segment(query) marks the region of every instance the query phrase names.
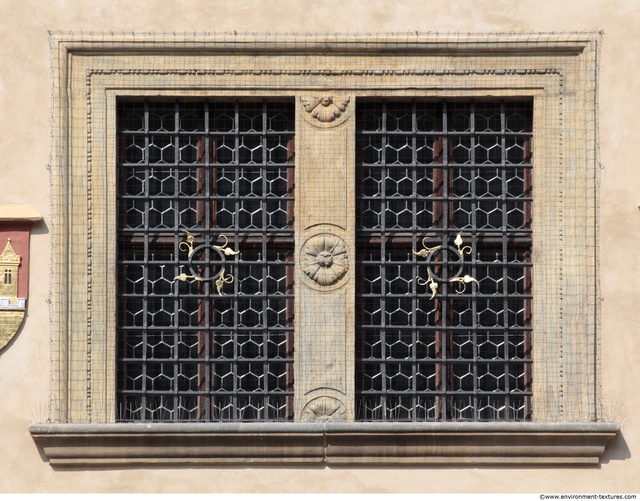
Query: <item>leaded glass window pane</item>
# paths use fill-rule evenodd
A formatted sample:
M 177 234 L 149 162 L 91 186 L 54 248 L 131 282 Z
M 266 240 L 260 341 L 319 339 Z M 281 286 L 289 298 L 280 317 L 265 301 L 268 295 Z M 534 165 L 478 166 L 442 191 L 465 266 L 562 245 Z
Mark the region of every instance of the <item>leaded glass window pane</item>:
M 359 100 L 357 108 L 357 288 L 356 409 L 358 419 L 392 421 L 523 420 L 531 418 L 531 305 L 532 101 L 423 101 Z M 461 248 L 454 243 L 459 235 Z
M 119 101 L 118 114 L 118 413 L 119 420 L 182 421 L 265 421 L 293 419 L 293 231 L 294 109 L 291 101 L 191 100 Z M 192 254 L 186 242 L 191 234 Z M 226 255 L 224 248 L 239 252 Z

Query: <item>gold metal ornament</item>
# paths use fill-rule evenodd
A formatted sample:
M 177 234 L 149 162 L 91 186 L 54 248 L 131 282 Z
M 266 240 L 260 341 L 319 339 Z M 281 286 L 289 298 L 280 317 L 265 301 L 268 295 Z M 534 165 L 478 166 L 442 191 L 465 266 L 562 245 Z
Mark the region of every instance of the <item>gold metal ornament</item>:
M 433 247 L 427 247 L 427 237 L 423 238 L 422 243 L 423 249 L 413 251 L 414 254 L 420 257 L 427 258 L 427 280 L 417 276 L 417 283 L 422 286 L 428 285 L 431 292 L 430 300 L 433 300 L 438 292 L 439 282 L 445 281 L 433 273 L 431 267 L 431 259 L 437 251 L 445 250 L 449 250 L 458 255 L 460 260 L 459 269 L 456 275 L 447 282 L 457 284 L 456 294 L 461 294 L 465 292 L 468 283 L 475 283 L 479 286 L 479 282 L 473 277 L 469 275 L 461 276 L 464 264 L 464 255 L 473 253 L 471 246 L 463 246 L 463 241 L 461 233 L 458 233 L 454 241 L 456 248 L 448 246 L 444 247 L 440 245 Z
M 183 251 L 187 251 L 190 258 L 193 253 L 195 237 L 190 232 L 186 230 L 182 230 L 186 235 L 186 241 L 178 243 L 179 249 Z
M 193 275 L 187 275 L 187 274 L 183 272 L 176 276 L 173 280 L 174 282 L 178 280 L 179 281 L 184 281 L 182 282 L 192 279 L 198 281 L 202 281 L 204 280 L 200 277 Z
M 430 269 L 428 269 L 428 276 L 427 280 L 417 277 L 418 284 L 423 286 L 428 284 L 430 289 L 432 293 L 430 299 L 434 299 L 437 293 L 438 289 L 438 284 L 433 277 Z M 425 255 L 421 257 L 426 257 Z
M 454 241 L 455 246 L 456 245 L 461 256 L 465 253 L 467 254 L 471 254 L 472 250 L 473 249 L 469 246 L 462 246 L 463 242 L 463 240 L 461 234 L 462 233 L 458 233 Z
M 456 277 L 449 280 L 452 283 L 458 283 L 459 287 L 456 293 L 461 294 L 465 292 L 466 288 L 466 284 L 474 282 L 479 286 L 479 281 L 469 275 L 465 275 L 462 277 Z
M 236 251 L 228 247 L 228 237 L 223 234 L 219 236 L 225 239 L 225 243 L 223 245 L 219 246 L 214 245 L 213 247 L 221 251 L 226 255 L 224 256 L 230 256 L 237 255 L 241 252 L 240 251 Z
M 222 295 L 222 289 L 224 285 L 225 284 L 229 284 L 233 283 L 234 279 L 233 275 L 229 275 L 225 276 L 225 270 L 226 269 L 222 268 L 219 277 L 216 279 L 215 283 L 218 294 Z
M 426 245 L 427 236 L 422 241 L 423 249 L 422 249 L 418 251 L 412 251 L 414 254 L 424 258 L 428 256 L 429 254 L 433 253 L 441 248 L 443 246 L 439 245 L 431 248 Z
M 231 274 L 227 274 L 225 269 L 226 257 L 237 255 L 241 252 L 228 247 L 229 240 L 226 235 L 221 235 L 217 238 L 223 238 L 225 242 L 221 245 L 203 244 L 195 247 L 195 236 L 186 230 L 182 230 L 186 235 L 186 239 L 178 244 L 179 249 L 188 254 L 188 264 L 191 275 L 183 272 L 174 277 L 174 281 L 186 281 L 191 280 L 203 282 L 215 280 L 216 289 L 219 295 L 222 295 L 222 290 L 224 285 L 233 283 L 234 278 Z M 197 252 L 206 248 L 214 249 L 220 258 L 219 264 L 220 266 L 220 271 L 209 278 L 205 278 L 201 276 L 194 270 L 193 257 Z

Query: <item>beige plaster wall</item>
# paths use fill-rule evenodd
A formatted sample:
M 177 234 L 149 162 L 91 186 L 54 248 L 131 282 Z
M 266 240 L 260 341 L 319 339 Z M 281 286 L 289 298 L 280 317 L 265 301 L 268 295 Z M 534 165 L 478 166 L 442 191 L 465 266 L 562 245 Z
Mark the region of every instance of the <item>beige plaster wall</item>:
M 198 491 L 209 492 L 292 491 L 320 492 L 324 491 L 637 492 L 640 485 L 640 393 L 635 382 L 640 378 L 638 321 L 640 250 L 640 175 L 637 171 L 637 110 L 640 105 L 640 93 L 635 92 L 635 83 L 640 81 L 640 3 L 636 0 L 592 0 L 559 2 L 555 0 L 451 0 L 446 2 L 429 0 L 332 0 L 328 1 L 300 0 L 165 0 L 132 2 L 128 0 L 0 0 L 0 183 L 0 204 L 29 204 L 46 217 L 32 236 L 30 297 L 26 322 L 16 338 L 0 354 L 0 492 L 135 491 Z M 381 468 L 238 468 L 162 469 L 111 469 L 103 471 L 55 471 L 42 459 L 26 427 L 43 419 L 49 393 L 49 326 L 47 296 L 49 284 L 51 223 L 48 160 L 50 144 L 50 64 L 47 29 L 69 31 L 155 31 L 364 32 L 412 31 L 465 32 L 554 32 L 604 30 L 600 74 L 600 142 L 602 162 L 600 204 L 602 302 L 602 378 L 607 419 L 622 422 L 622 436 L 610 446 L 600 467 L 566 468 L 415 468 L 403 469 Z

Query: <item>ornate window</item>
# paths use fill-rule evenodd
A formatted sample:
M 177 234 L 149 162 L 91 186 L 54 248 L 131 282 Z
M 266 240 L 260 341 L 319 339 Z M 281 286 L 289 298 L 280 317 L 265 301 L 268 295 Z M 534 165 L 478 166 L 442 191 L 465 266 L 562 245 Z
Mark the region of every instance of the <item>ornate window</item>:
M 118 420 L 163 421 L 269 421 L 293 418 L 293 106 L 290 101 L 188 100 L 166 99 L 158 101 L 123 101 L 118 104 L 118 347 Z
M 51 462 L 67 465 L 282 462 L 347 464 L 376 463 L 595 463 L 620 425 L 602 422 L 597 372 L 596 107 L 598 35 L 584 35 L 348 36 L 136 35 L 92 36 L 68 34 L 51 36 L 54 70 L 52 349 L 51 421 L 29 428 Z

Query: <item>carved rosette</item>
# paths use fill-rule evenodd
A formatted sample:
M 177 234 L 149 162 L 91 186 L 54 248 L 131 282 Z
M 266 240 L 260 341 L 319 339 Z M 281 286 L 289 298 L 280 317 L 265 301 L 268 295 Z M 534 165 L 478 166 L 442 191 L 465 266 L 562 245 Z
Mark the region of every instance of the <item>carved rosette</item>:
M 330 286 L 335 284 L 344 277 L 349 269 L 347 247 L 345 242 L 340 238 L 331 234 L 321 234 L 311 238 L 303 245 L 302 252 L 302 269 L 306 275 L 318 284 L 322 286 Z
M 332 397 L 322 396 L 314 399 L 307 403 L 302 411 L 301 420 L 305 422 L 327 422 L 346 421 L 346 408 L 340 400 Z
M 324 127 L 330 127 L 338 125 L 344 122 L 347 117 L 346 113 L 350 100 L 348 96 L 343 97 L 329 96 L 304 96 L 300 98 L 303 107 L 306 112 L 305 118 L 311 123 L 317 126 Z

